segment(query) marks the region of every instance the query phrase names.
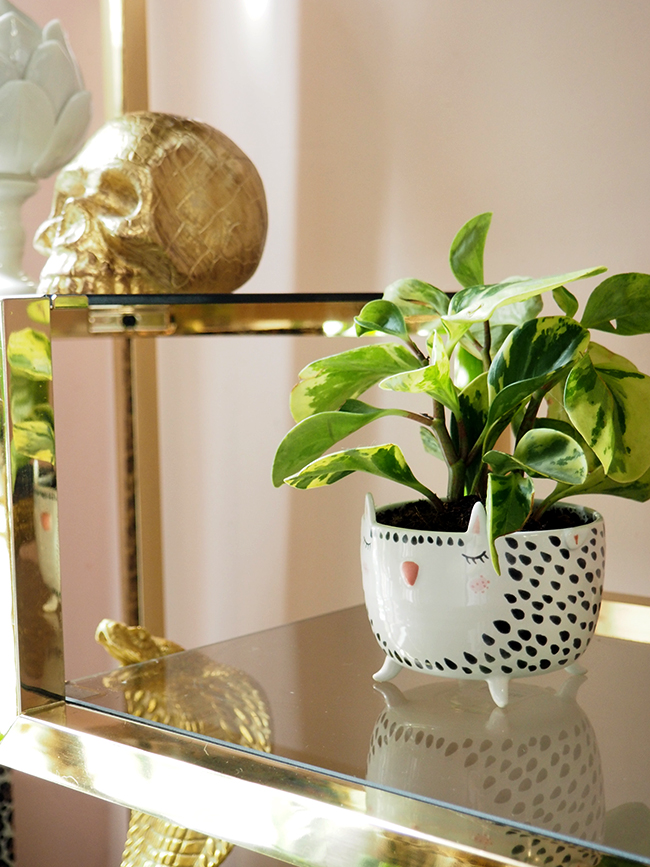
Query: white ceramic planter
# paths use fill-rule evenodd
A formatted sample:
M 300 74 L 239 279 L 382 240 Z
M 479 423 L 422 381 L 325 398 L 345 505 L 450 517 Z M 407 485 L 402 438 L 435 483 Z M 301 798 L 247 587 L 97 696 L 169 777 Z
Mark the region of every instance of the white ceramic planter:
M 372 629 L 387 657 L 383 668 L 373 677 L 380 682 L 392 679 L 404 667 L 447 677 L 485 680 L 498 707 L 507 705 L 509 680 L 564 668 L 573 674 L 583 671 L 576 663 L 588 646 L 598 618 L 604 574 L 605 538 L 603 518 L 597 512 L 577 506 L 569 507 L 592 521 L 574 528 L 554 531 L 520 532 L 498 539 L 496 544 L 502 575 L 495 572 L 489 556 L 483 505 L 476 503 L 466 533 L 431 533 L 390 527 L 377 522 L 373 498 L 368 494 L 362 525 L 361 554 L 365 600 Z

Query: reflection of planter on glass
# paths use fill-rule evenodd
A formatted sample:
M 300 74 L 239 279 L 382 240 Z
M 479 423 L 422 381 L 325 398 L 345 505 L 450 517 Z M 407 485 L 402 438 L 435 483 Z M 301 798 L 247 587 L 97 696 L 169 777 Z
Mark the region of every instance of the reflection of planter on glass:
M 370 744 L 367 778 L 370 782 L 470 809 L 487 816 L 527 825 L 559 835 L 584 839 L 592 843 L 602 842 L 604 826 L 604 801 L 603 780 L 597 741 L 589 720 L 574 697 L 583 679 L 571 677 L 557 693 L 518 682 L 512 686 L 511 702 L 506 710 L 495 709 L 486 691 L 474 683 L 433 683 L 402 694 L 392 683 L 377 688 L 384 696 L 387 705 L 376 722 Z M 595 863 L 598 857 L 576 844 L 550 843 L 522 829 L 488 823 L 485 838 L 474 841 L 483 848 L 503 852 L 506 844 L 515 858 L 527 849 L 529 862 L 552 865 L 578 858 L 584 863 Z M 409 823 L 417 823 L 417 802 L 409 801 Z M 382 791 L 373 791 L 371 797 L 381 801 Z M 391 816 L 398 823 L 407 817 Z
M 34 505 L 34 528 L 39 568 L 43 581 L 51 594 L 42 609 L 47 612 L 55 611 L 60 603 L 60 572 L 57 493 L 56 486 L 56 476 L 51 467 L 41 469 L 39 462 L 35 460 L 33 493 Z
M 58 610 L 60 599 L 59 547 L 53 415 L 50 393 L 52 377 L 51 344 L 48 334 L 36 328 L 28 327 L 13 332 L 8 336 L 7 359 L 10 371 L 10 413 L 11 417 L 12 489 L 24 488 L 22 496 L 33 495 L 33 535 L 41 578 L 51 594 L 43 606 L 46 613 Z M 49 302 L 44 299 L 29 304 L 28 313 L 32 321 L 47 323 L 49 315 Z

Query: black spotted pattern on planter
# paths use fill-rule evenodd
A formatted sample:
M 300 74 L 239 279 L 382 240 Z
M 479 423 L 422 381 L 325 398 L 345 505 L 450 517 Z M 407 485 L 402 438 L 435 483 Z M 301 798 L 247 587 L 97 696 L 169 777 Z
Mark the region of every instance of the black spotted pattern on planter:
M 537 543 L 505 537 L 500 555 L 503 559 L 501 606 L 497 619 L 484 624 L 478 647 L 473 643 L 457 658 L 440 653 L 440 658 L 412 657 L 390 643 L 380 630 L 373 629 L 376 639 L 386 654 L 406 667 L 459 677 L 488 677 L 494 674 L 518 675 L 570 664 L 584 651 L 591 638 L 600 607 L 602 590 L 597 584 L 603 573 L 604 535 L 593 529 L 585 544 L 574 549 L 567 547 L 560 535 L 552 535 Z M 465 547 L 464 539 L 448 535 L 410 533 L 406 534 L 385 530 L 374 532 L 373 537 L 386 543 L 413 546 L 416 560 L 418 546 Z

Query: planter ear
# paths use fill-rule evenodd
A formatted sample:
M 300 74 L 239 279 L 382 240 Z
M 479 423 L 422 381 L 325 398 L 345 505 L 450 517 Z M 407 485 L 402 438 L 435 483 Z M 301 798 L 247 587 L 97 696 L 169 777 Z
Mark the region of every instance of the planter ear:
M 486 531 L 487 521 L 485 507 L 479 500 L 473 507 L 468 525 L 467 533 L 486 537 Z
M 366 521 L 371 524 L 376 521 L 376 512 L 374 500 L 372 494 L 368 493 L 367 492 L 365 502 L 365 508 L 364 517 Z

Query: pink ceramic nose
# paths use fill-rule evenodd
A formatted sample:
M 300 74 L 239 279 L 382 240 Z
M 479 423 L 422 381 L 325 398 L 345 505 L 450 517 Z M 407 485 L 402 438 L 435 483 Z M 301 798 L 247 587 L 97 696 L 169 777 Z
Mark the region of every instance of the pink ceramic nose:
M 409 586 L 413 586 L 418 576 L 419 566 L 415 562 L 409 561 L 404 561 L 401 565 L 401 575 Z

